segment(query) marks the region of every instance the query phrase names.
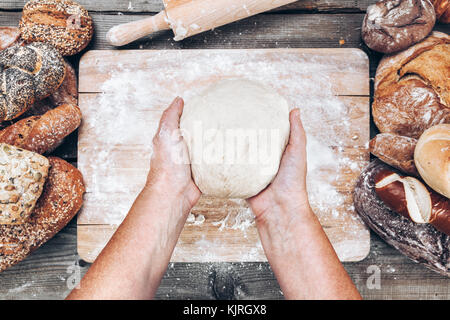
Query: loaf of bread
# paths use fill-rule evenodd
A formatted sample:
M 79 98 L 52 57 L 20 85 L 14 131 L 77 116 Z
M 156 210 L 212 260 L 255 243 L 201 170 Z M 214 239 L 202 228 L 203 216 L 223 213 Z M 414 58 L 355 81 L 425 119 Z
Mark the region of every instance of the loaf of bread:
M 23 9 L 22 17 L 19 24 L 22 39 L 28 42 L 39 41 L 49 43 L 59 50 L 62 55 L 67 56 L 76 54 L 85 48 L 93 37 L 93 22 L 87 10 L 73 0 L 31 0 L 26 3 Z
M 18 28 L 14 27 L 0 27 L 0 51 L 1 51 L 9 47 L 14 44 L 19 40 L 20 36 L 20 32 Z
M 0 142 L 12 145 L 41 154 L 50 152 L 60 145 L 64 138 L 75 130 L 81 124 L 81 111 L 77 106 L 71 105 L 62 105 L 54 109 L 51 109 L 41 116 L 32 116 L 21 120 L 0 131 Z
M 380 199 L 375 190 L 375 177 L 377 173 L 383 170 L 389 170 L 396 171 L 379 160 L 375 160 L 362 172 L 356 183 L 353 197 L 356 210 L 366 224 L 384 240 L 411 259 L 424 265 L 432 270 L 450 277 L 450 236 L 439 231 L 433 226 L 427 223 L 418 224 L 409 219 L 393 211 Z
M 28 220 L 24 223 L 20 225 L 4 225 L 0 227 L 0 272 L 22 260 L 52 237 L 64 227 L 75 215 L 81 207 L 83 202 L 82 198 L 85 188 L 81 174 L 75 167 L 63 160 L 55 157 L 49 157 L 50 167 L 47 180 L 44 185 L 44 190 Z
M 397 135 L 389 133 L 382 133 L 377 135 L 370 141 L 369 146 L 370 152 L 381 160 L 390 165 L 410 175 L 419 176 L 414 163 L 414 152 L 417 141 L 416 139 Z
M 397 52 L 407 48 L 425 38 L 432 30 L 436 20 L 436 15 L 433 5 L 427 0 L 381 0 L 367 8 L 367 13 L 364 18 L 362 28 L 362 38 L 369 48 L 378 52 L 389 53 Z
M 15 45 L 0 52 L 0 121 L 9 120 L 16 118 L 22 114 L 36 101 L 45 98 L 57 90 L 61 84 L 65 76 L 65 68 L 64 60 L 57 50 L 47 44 L 36 42 L 25 46 Z
M 415 164 L 420 175 L 427 184 L 437 192 L 450 199 L 450 124 L 441 124 L 428 129 L 420 137 L 416 146 L 414 156 Z
M 0 228 L 5 224 L 22 224 L 29 216 L 34 208 L 36 203 L 42 192 L 44 183 L 47 177 L 49 166 L 49 161 L 44 157 L 38 154 L 0 142 Z
M 450 123 L 450 64 L 450 37 L 444 33 L 434 32 L 423 41 L 406 50 L 394 55 L 383 57 L 376 71 L 374 100 L 372 108 L 374 121 L 381 133 L 391 133 L 418 139 L 425 129 L 440 123 Z
M 58 89 L 48 97 L 42 100 L 36 102 L 22 115 L 25 117 L 36 115 L 42 115 L 48 111 L 57 107 L 63 104 L 78 105 L 78 89 L 76 72 L 69 62 L 65 60 L 65 65 L 66 69 L 65 73 L 65 77 L 62 83 Z
M 442 23 L 450 23 L 450 0 L 429 0 L 433 3 L 435 10 L 436 14 L 436 18 Z
M 450 236 L 450 199 L 436 193 L 416 178 L 407 176 L 403 176 L 389 169 L 385 169 L 378 172 L 375 176 L 375 190 L 380 199 L 392 210 L 416 223 L 428 223 L 434 226 L 438 230 Z

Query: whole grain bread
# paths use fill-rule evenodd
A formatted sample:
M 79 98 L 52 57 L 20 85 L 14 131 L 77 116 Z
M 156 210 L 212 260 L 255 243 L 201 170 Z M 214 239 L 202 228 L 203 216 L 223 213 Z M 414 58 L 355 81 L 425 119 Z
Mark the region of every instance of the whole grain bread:
M 42 193 L 44 183 L 47 177 L 49 167 L 49 163 L 48 159 L 38 154 L 0 142 L 0 227 L 4 224 L 20 224 L 27 220 L 35 206 L 36 202 Z
M 0 225 L 0 272 L 21 261 L 60 231 L 75 215 L 81 207 L 83 202 L 83 195 L 85 188 L 82 175 L 77 169 L 67 162 L 59 158 L 53 157 L 49 157 L 50 167 L 47 180 L 44 186 L 43 192 L 37 203 L 35 208 L 27 221 L 20 225 Z
M 79 4 L 71 0 L 31 0 L 26 3 L 23 9 L 22 17 L 19 24 L 22 39 L 28 42 L 39 41 L 49 43 L 59 50 L 62 55 L 67 56 L 76 54 L 85 48 L 92 38 L 93 34 L 93 22 L 87 10 Z
M 0 121 L 10 120 L 18 117 L 31 107 L 34 102 L 45 98 L 57 90 L 64 79 L 66 69 L 63 58 L 57 50 L 50 45 L 38 42 L 23 46 L 16 44 L 0 52 Z

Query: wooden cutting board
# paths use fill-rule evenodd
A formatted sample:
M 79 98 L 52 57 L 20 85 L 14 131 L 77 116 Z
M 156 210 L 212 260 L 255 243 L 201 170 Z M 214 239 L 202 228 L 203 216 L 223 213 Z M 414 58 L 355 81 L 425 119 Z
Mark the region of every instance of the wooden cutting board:
M 173 50 L 89 51 L 81 58 L 79 70 L 79 102 L 83 115 L 78 144 L 78 167 L 84 176 L 87 187 L 84 205 L 78 216 L 78 253 L 84 261 L 92 262 L 102 250 L 122 220 L 144 184 L 149 167 L 152 139 L 163 111 L 177 94 L 188 100 L 206 88 L 213 81 L 224 78 L 248 78 L 272 87 L 287 99 L 291 106 L 301 108 L 303 122 L 308 136 L 308 185 L 312 206 L 336 251 L 341 261 L 359 261 L 367 256 L 370 246 L 369 232 L 354 211 L 352 200 L 352 192 L 356 179 L 369 160 L 368 144 L 369 138 L 369 63 L 365 53 L 357 49 L 242 49 L 236 50 Z M 266 261 L 253 220 L 253 216 L 243 200 L 227 200 L 202 197 L 184 228 L 172 258 L 176 262 Z

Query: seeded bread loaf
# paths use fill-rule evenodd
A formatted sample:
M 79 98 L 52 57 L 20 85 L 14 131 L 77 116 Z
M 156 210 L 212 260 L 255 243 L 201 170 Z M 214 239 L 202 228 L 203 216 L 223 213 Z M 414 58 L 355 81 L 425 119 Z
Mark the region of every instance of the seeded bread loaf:
M 44 190 L 28 220 L 24 223 L 20 225 L 0 225 L 0 272 L 24 259 L 31 253 L 51 238 L 65 226 L 75 215 L 81 207 L 83 201 L 82 197 L 85 189 L 81 173 L 75 167 L 63 160 L 55 157 L 49 157 L 50 167 L 47 180 L 44 185 Z
M 26 3 L 23 9 L 22 17 L 19 25 L 21 33 L 21 37 L 27 42 L 39 41 L 49 43 L 59 50 L 62 55 L 67 56 L 76 54 L 85 48 L 90 41 L 93 35 L 93 22 L 87 10 L 73 0 L 31 0 Z
M 0 121 L 15 119 L 29 109 L 34 102 L 47 97 L 58 89 L 65 77 L 65 71 L 66 69 L 63 58 L 56 49 L 47 44 L 36 42 L 25 46 L 21 46 L 17 44 L 0 52 Z
M 27 220 L 35 206 L 36 202 L 42 193 L 44 183 L 47 177 L 49 167 L 49 163 L 48 159 L 38 154 L 6 144 L 0 143 L 0 229 L 2 224 L 21 224 Z

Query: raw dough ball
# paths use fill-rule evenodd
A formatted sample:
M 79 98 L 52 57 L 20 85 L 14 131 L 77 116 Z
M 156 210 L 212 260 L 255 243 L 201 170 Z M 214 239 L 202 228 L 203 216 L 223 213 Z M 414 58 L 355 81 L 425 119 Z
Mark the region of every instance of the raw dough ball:
M 256 195 L 272 181 L 278 171 L 280 160 L 288 140 L 290 128 L 289 119 L 289 109 L 287 101 L 271 89 L 252 81 L 240 79 L 230 79 L 220 81 L 214 84 L 201 94 L 186 103 L 180 125 L 184 137 L 188 145 L 193 177 L 200 190 L 206 195 L 224 198 L 246 198 Z
M 435 23 L 436 18 L 433 5 L 427 0 L 382 0 L 368 7 L 366 15 L 363 22 L 362 31 L 362 37 L 367 46 L 373 50 L 385 53 L 393 53 L 404 49 L 424 39 L 431 31 Z

